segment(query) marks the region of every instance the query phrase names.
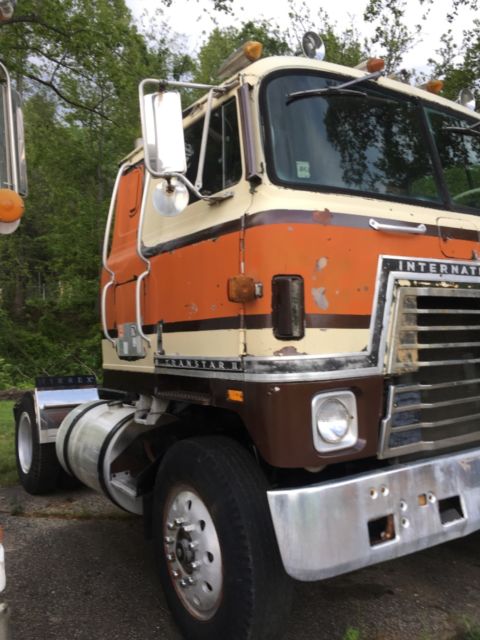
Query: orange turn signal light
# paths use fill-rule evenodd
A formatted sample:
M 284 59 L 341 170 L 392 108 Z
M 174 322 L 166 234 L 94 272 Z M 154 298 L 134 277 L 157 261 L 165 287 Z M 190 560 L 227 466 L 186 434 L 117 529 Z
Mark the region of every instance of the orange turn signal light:
M 228 389 L 227 392 L 227 398 L 229 401 L 238 402 L 244 402 L 244 395 L 243 391 L 235 389 Z
M 234 276 L 228 279 L 227 284 L 227 291 L 228 299 L 232 302 L 243 303 L 252 301 L 256 298 L 255 285 L 255 280 L 251 277 L 241 274 L 240 275 Z
M 0 189 L 0 222 L 7 223 L 15 222 L 23 216 L 24 210 L 24 203 L 22 198 L 14 191 L 10 189 Z

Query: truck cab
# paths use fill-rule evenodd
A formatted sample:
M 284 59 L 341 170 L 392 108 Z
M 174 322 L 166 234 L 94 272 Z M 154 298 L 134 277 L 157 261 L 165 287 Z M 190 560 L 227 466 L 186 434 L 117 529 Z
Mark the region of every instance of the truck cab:
M 480 233 L 480 118 L 472 109 L 431 92 L 439 83 L 422 89 L 385 77 L 378 60 L 365 71 L 298 57 L 261 58 L 240 69 L 237 62 L 251 47 L 231 58 L 228 78 L 216 87 L 147 78 L 139 87 L 144 141 L 121 162 L 106 225 L 101 286 L 104 387 L 118 394 L 114 400 L 104 392 L 66 413 L 59 429 L 35 402 L 18 409 L 55 449 L 62 468 L 152 524 L 160 576 L 171 609 L 186 638 L 277 638 L 282 632 L 292 579 L 320 580 L 462 536 L 480 528 L 480 340 Z M 179 89 L 205 89 L 207 94 L 181 112 Z

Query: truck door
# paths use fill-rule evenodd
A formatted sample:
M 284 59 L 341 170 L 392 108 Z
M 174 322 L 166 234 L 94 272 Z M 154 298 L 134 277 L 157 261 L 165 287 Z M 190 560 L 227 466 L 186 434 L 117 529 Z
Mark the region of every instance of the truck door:
M 119 356 L 130 357 L 132 354 L 122 352 L 121 343 L 126 326 L 132 326 L 136 319 L 135 312 L 135 287 L 137 279 L 144 269 L 145 265 L 138 256 L 136 250 L 138 226 L 142 197 L 144 174 L 143 164 L 137 164 L 126 169 L 121 178 L 118 188 L 112 238 L 107 264 L 114 275 L 114 282 L 113 289 L 107 297 L 106 312 L 106 318 L 109 334 L 117 337 L 117 351 Z M 108 279 L 104 270 L 102 281 L 104 287 Z
M 238 358 L 241 305 L 229 301 L 226 295 L 228 279 L 239 272 L 241 220 L 250 200 L 247 181 L 243 181 L 236 98 L 227 96 L 216 103 L 211 114 L 201 192 L 207 196 L 231 192 L 232 196 L 213 205 L 190 194 L 190 203 L 182 213 L 174 217 L 161 216 L 151 205 L 156 183 L 152 181 L 142 239 L 145 251 L 152 263 L 148 280 L 145 316 L 147 324 L 162 324 L 161 362 L 166 366 L 191 366 L 202 369 L 223 366 L 229 358 Z M 187 178 L 195 184 L 204 122 L 196 111 L 187 120 L 185 135 L 188 165 Z

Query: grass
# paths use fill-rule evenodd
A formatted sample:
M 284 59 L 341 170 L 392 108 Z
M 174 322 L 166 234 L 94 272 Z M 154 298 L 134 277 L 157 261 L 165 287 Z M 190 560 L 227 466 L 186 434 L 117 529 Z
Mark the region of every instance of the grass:
M 18 482 L 15 459 L 14 440 L 14 424 L 13 411 L 14 401 L 0 401 L 0 486 L 11 486 Z
M 458 635 L 455 640 L 480 640 L 480 626 L 475 622 L 471 620 L 466 616 L 462 617 L 461 629 Z

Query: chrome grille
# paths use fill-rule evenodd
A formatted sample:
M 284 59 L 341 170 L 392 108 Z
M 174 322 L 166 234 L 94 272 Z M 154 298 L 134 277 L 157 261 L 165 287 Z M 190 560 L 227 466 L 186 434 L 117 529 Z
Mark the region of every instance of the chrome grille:
M 386 417 L 382 423 L 382 427 L 379 456 L 383 458 L 421 451 L 435 450 L 480 441 L 480 288 L 413 287 L 398 287 L 387 364 L 390 381 Z
M 460 364 L 467 362 L 480 362 L 480 289 L 469 289 L 430 287 L 399 287 L 393 330 L 393 336 L 388 368 L 389 373 L 402 373 L 424 367 Z

